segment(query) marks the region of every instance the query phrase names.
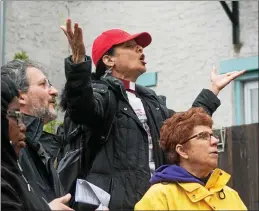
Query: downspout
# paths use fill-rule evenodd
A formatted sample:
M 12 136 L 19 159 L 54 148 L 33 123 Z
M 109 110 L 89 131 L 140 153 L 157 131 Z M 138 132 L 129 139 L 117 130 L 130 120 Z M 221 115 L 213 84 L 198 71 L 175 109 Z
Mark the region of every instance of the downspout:
M 6 9 L 6 4 L 5 0 L 1 1 L 0 2 L 0 39 L 1 37 L 0 42 L 0 47 L 1 45 L 0 54 L 0 66 L 2 66 L 5 62 L 5 39 L 6 33 L 5 29 L 6 31 L 5 25 Z

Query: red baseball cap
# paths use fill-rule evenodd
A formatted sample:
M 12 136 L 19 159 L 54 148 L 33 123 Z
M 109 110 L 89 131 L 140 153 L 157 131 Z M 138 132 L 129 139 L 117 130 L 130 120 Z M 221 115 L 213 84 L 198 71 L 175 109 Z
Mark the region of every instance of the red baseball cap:
M 150 33 L 144 32 L 132 35 L 122 30 L 118 29 L 112 29 L 104 32 L 95 39 L 92 48 L 92 58 L 95 65 L 96 66 L 98 62 L 102 57 L 109 49 L 115 45 L 121 44 L 127 41 L 135 39 L 136 43 L 144 48 L 150 44 L 152 40 Z

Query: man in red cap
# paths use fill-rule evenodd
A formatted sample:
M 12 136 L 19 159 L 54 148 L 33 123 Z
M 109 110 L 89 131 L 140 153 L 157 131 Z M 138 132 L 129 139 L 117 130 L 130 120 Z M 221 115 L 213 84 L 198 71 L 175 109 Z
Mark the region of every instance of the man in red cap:
M 99 141 L 103 143 L 98 155 L 94 159 L 89 173 L 87 177 L 88 181 L 98 186 L 111 194 L 111 197 L 109 206 L 110 210 L 119 209 L 133 209 L 136 202 L 138 202 L 149 187 L 149 180 L 155 169 L 161 165 L 166 163 L 165 157 L 159 147 L 159 131 L 162 125 L 163 121 L 175 113 L 173 110 L 167 109 L 165 101 L 165 97 L 157 96 L 155 92 L 150 89 L 135 84 L 138 77 L 146 71 L 146 64 L 144 52 L 144 48 L 150 44 L 152 40 L 150 34 L 145 32 L 132 35 L 122 30 L 114 29 L 106 31 L 96 38 L 92 47 L 92 60 L 96 67 L 95 80 L 92 80 L 91 67 L 92 62 L 90 57 L 85 55 L 85 49 L 83 39 L 82 30 L 76 22 L 72 31 L 71 20 L 68 19 L 66 25 L 61 27 L 67 37 L 72 49 L 72 54 L 69 58 L 65 59 L 65 64 L 66 82 L 63 94 L 62 104 L 67 113 L 74 123 L 85 125 L 90 128 L 97 131 L 107 124 L 107 114 L 112 110 L 109 108 L 116 104 L 116 115 L 112 122 L 113 126 L 106 137 L 101 137 Z M 203 107 L 211 116 L 220 104 L 219 100 L 216 96 L 222 88 L 245 71 L 218 76 L 214 68 L 211 75 L 211 85 L 210 89 L 203 89 L 193 103 L 192 107 Z M 111 92 L 116 96 L 116 100 L 111 101 Z

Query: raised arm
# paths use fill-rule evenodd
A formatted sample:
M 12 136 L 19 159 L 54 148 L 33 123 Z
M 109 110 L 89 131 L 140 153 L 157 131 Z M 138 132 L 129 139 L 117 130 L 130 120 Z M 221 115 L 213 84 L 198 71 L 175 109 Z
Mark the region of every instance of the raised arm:
M 199 95 L 197 97 L 193 103 L 192 107 L 203 107 L 208 114 L 212 116 L 212 115 L 220 105 L 220 101 L 217 97 L 218 93 L 233 80 L 241 75 L 245 72 L 245 70 L 239 71 L 234 71 L 229 73 L 223 74 L 217 74 L 216 68 L 214 66 L 211 73 L 210 81 L 211 79 L 211 84 L 209 89 L 203 89 Z
M 233 80 L 241 75 L 245 72 L 245 70 L 239 71 L 234 71 L 229 73 L 223 74 L 217 74 L 216 68 L 214 67 L 213 67 L 210 80 L 211 80 L 211 84 L 209 89 L 203 89 L 199 94 L 194 101 L 192 105 L 192 107 L 202 107 L 208 114 L 212 116 L 212 115 L 220 105 L 221 103 L 217 96 L 219 92 Z M 172 116 L 175 112 L 175 111 L 169 109 L 170 116 Z
M 78 124 L 86 124 L 90 126 L 93 126 L 101 122 L 101 121 L 104 116 L 104 111 L 106 107 L 107 102 L 108 88 L 104 85 L 99 85 L 93 92 L 93 86 L 91 78 L 91 66 L 92 62 L 90 57 L 85 56 L 85 49 L 83 39 L 82 29 L 75 23 L 73 32 L 71 25 L 71 20 L 67 19 L 66 27 L 63 26 L 61 27 L 67 37 L 72 50 L 72 56 L 65 59 L 65 75 L 67 80 L 65 86 L 65 88 L 62 94 L 61 106 L 66 110 L 73 121 Z

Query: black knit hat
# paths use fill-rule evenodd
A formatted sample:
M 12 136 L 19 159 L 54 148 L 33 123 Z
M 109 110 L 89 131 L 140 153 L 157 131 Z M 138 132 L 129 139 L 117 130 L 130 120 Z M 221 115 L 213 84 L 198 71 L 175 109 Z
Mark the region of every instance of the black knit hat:
M 9 127 L 8 122 L 6 116 L 8 108 L 8 106 L 12 101 L 14 98 L 19 96 L 19 93 L 14 83 L 10 80 L 8 76 L 4 75 L 1 74 L 1 146 L 5 145 L 5 144 L 9 143 L 9 134 L 8 136 L 9 131 L 8 129 Z
M 19 96 L 19 93 L 13 81 L 11 81 L 9 77 L 5 75 L 1 75 L 1 108 L 2 112 L 6 111 L 7 111 L 9 103 L 14 99 L 14 98 Z M 4 111 L 3 110 L 4 108 Z

